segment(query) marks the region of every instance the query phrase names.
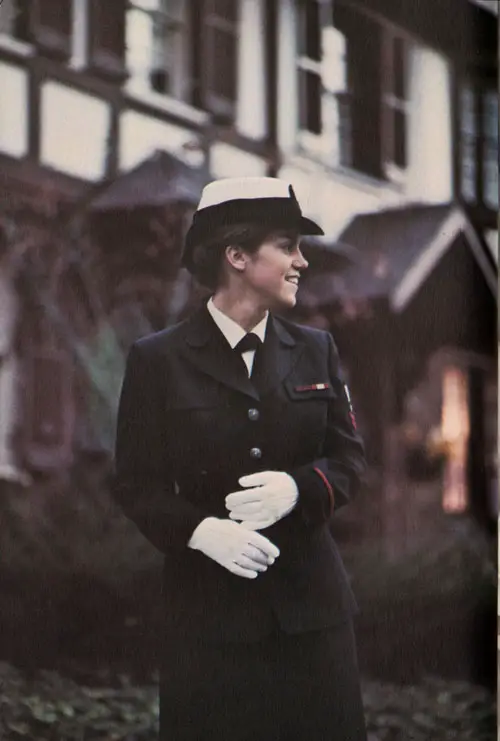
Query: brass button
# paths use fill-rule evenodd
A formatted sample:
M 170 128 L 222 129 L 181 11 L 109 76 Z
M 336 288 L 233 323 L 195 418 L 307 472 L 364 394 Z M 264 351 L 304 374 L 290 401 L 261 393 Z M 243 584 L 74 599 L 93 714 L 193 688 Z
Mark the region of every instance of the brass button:
M 252 421 L 256 421 L 260 418 L 260 413 L 258 409 L 254 408 L 250 408 L 248 411 L 248 418 Z
M 254 459 L 260 459 L 262 456 L 262 452 L 260 448 L 256 447 L 250 450 L 250 456 Z

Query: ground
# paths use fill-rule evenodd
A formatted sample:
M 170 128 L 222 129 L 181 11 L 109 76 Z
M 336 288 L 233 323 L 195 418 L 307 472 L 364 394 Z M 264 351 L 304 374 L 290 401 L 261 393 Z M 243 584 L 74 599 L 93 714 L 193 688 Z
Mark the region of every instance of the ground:
M 114 674 L 108 669 L 90 672 L 80 667 L 72 667 L 72 678 L 52 671 L 37 671 L 27 672 L 6 663 L 0 663 L 0 738 L 4 741 L 126 741 L 155 741 L 158 716 L 157 679 L 154 675 L 139 682 L 126 674 Z M 464 682 L 452 682 L 428 677 L 418 685 L 400 686 L 363 679 L 363 694 L 370 741 L 492 741 L 496 737 L 495 714 L 495 698 L 485 690 Z

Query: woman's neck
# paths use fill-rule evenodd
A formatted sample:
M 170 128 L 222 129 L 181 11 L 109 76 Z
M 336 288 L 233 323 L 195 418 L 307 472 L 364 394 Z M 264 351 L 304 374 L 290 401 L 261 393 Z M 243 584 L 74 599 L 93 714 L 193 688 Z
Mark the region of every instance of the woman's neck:
M 251 331 L 266 315 L 267 309 L 257 305 L 250 297 L 235 296 L 231 291 L 220 289 L 213 297 L 214 306 L 242 327 L 247 332 Z

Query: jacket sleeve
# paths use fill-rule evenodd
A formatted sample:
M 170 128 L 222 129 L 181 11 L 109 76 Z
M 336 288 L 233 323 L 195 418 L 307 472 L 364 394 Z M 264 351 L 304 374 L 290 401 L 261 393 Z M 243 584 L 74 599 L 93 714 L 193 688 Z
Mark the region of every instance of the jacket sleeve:
M 129 352 L 119 401 L 115 450 L 115 464 L 112 488 L 112 495 L 127 517 L 132 520 L 147 539 L 162 552 L 173 547 L 185 547 L 198 524 L 208 515 L 176 494 L 176 484 L 173 477 L 168 440 L 169 429 L 165 416 L 167 412 L 163 400 L 165 386 L 160 360 L 147 354 L 137 342 Z
M 299 497 L 295 510 L 307 526 L 315 526 L 325 522 L 332 516 L 333 512 L 350 501 L 356 494 L 366 467 L 363 443 L 355 427 L 354 415 L 345 385 L 340 375 L 340 364 L 338 352 L 330 334 L 326 334 L 328 345 L 328 364 L 330 381 L 334 395 L 329 402 L 323 457 L 289 472 L 296 482 L 299 492 Z

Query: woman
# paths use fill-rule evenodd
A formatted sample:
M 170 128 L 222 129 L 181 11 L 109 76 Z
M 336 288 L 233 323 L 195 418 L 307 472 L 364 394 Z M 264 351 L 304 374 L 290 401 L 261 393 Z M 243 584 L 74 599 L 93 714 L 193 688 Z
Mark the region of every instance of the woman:
M 363 741 L 365 732 L 352 627 L 356 604 L 328 525 L 334 511 L 354 497 L 364 465 L 363 447 L 356 432 L 346 390 L 339 377 L 339 357 L 330 334 L 296 325 L 273 314 L 294 307 L 300 276 L 307 265 L 299 246 L 300 234 L 323 234 L 319 226 L 304 217 L 290 185 L 272 177 L 216 180 L 205 188 L 186 239 L 182 264 L 213 293 L 210 301 L 188 320 L 134 343 L 128 358 L 119 407 L 116 450 L 116 496 L 124 511 L 164 556 L 163 589 L 166 604 L 160 692 L 160 739 L 178 740 L 285 741 Z

